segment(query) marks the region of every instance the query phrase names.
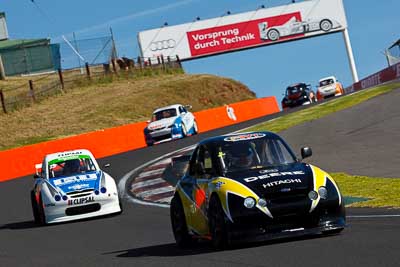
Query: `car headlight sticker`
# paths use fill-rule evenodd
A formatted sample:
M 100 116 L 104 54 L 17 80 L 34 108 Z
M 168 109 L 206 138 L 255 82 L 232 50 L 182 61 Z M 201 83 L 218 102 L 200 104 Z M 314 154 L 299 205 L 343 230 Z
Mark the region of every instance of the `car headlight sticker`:
M 322 187 L 324 186 L 320 187 L 318 190 L 318 193 L 322 199 L 327 199 L 328 195 L 328 191 L 327 191 L 326 187 Z

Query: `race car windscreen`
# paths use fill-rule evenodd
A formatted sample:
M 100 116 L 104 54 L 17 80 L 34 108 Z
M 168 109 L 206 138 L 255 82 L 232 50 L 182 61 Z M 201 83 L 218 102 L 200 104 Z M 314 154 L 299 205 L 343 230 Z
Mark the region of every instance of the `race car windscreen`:
M 85 157 L 86 156 L 80 156 L 79 158 L 67 159 L 57 159 L 49 162 L 48 167 L 49 174 L 49 178 L 54 178 L 66 176 L 78 175 L 85 174 L 91 172 L 96 171 L 96 167 L 92 160 L 89 156 Z
M 217 153 L 222 169 L 226 172 L 243 170 L 247 169 L 264 168 L 280 165 L 290 164 L 296 162 L 295 156 L 283 142 L 281 139 L 269 137 L 265 137 L 263 138 L 231 142 L 225 142 L 217 148 Z
M 304 90 L 303 86 L 290 86 L 292 87 L 288 87 L 286 93 L 288 95 L 292 95 L 297 94 L 302 91 Z
M 176 109 L 172 109 L 167 109 L 159 111 L 153 114 L 152 117 L 151 121 L 156 121 L 167 118 L 174 117 L 177 115 Z
M 326 79 L 328 80 L 324 80 L 320 81 L 320 87 L 325 86 L 331 84 L 335 83 L 334 82 L 334 80 L 332 79 Z

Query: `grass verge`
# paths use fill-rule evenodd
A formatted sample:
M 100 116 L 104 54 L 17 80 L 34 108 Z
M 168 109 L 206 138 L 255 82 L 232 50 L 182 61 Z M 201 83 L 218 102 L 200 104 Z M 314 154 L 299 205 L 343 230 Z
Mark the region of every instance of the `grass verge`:
M 376 87 L 371 89 L 361 91 L 355 94 L 345 96 L 325 103 L 317 106 L 311 107 L 307 109 L 292 113 L 264 123 L 259 124 L 246 130 L 247 131 L 266 131 L 279 132 L 285 130 L 289 128 L 303 123 L 309 121 L 315 120 L 326 116 L 333 113 L 352 107 L 379 95 L 389 92 L 394 89 L 399 88 L 400 83 L 394 83 Z
M 331 175 L 339 185 L 341 192 L 343 196 L 348 196 L 366 198 L 371 198 L 367 201 L 353 203 L 348 206 L 353 207 L 387 207 L 400 208 L 400 178 L 394 178 L 369 177 L 361 176 L 354 176 L 343 173 L 332 173 Z

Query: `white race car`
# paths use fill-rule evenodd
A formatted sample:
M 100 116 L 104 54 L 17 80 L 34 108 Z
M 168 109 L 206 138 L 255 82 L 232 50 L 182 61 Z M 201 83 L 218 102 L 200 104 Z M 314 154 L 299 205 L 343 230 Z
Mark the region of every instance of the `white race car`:
M 149 146 L 162 142 L 187 137 L 185 136 L 193 135 L 198 133 L 198 129 L 196 121 L 194 115 L 187 110 L 191 108 L 191 106 L 184 106 L 180 104 L 176 104 L 156 109 L 153 113 L 151 120 L 147 126 L 144 130 L 146 144 Z
M 67 151 L 46 155 L 41 164 L 36 164 L 35 184 L 31 194 L 32 209 L 35 222 L 39 224 L 45 224 L 69 221 L 122 212 L 122 209 L 115 181 L 110 175 L 100 170 L 97 162 L 91 152 L 84 149 Z
M 341 27 L 339 23 L 334 20 L 328 18 L 318 19 L 308 19 L 304 21 L 299 21 L 296 17 L 292 17 L 289 21 L 282 25 L 269 27 L 267 22 L 263 22 L 259 23 L 260 38 L 264 40 L 268 40 L 275 41 L 279 40 L 279 38 L 292 35 L 305 33 L 317 31 L 329 32 L 333 29 Z

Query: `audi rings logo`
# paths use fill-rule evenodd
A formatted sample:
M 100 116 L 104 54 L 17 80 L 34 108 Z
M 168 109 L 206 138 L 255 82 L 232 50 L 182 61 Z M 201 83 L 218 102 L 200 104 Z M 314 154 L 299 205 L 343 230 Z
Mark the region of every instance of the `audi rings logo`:
M 150 45 L 150 50 L 153 51 L 162 50 L 172 48 L 174 48 L 176 44 L 175 40 L 171 39 L 167 39 L 169 40 L 165 40 L 153 42 Z

